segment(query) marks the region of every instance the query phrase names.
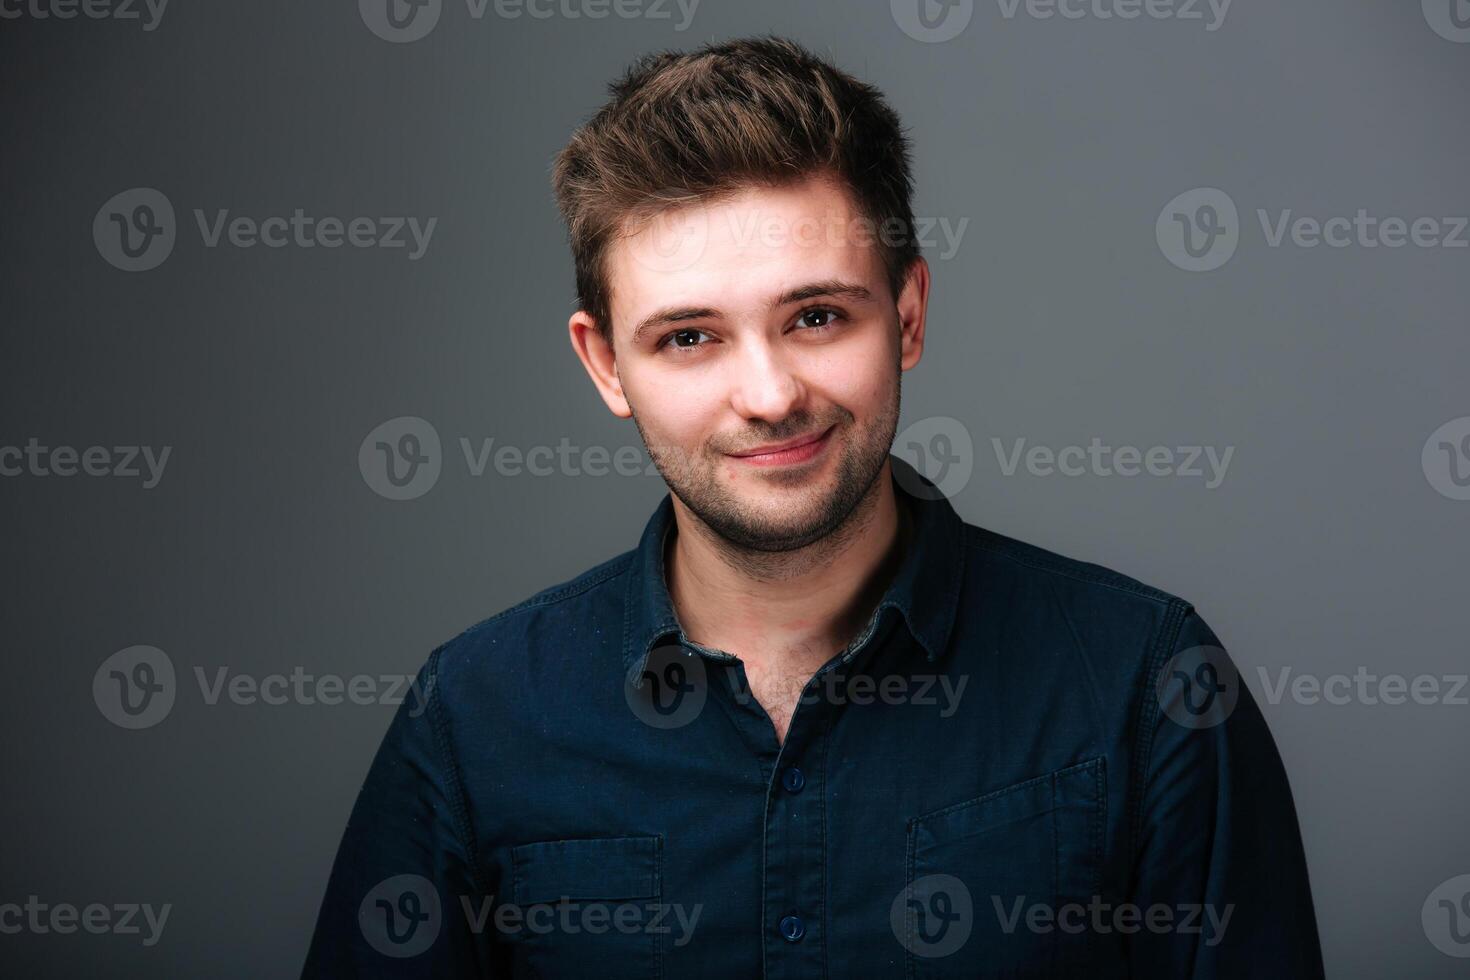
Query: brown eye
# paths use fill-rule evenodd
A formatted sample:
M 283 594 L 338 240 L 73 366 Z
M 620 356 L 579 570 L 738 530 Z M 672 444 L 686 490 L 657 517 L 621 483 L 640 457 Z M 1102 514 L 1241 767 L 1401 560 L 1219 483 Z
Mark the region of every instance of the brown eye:
M 700 345 L 697 338 L 705 336 L 703 332 L 695 329 L 682 329 L 669 334 L 661 345 L 681 349 L 690 349 Z
M 800 325 L 816 330 L 820 330 L 830 327 L 839 315 L 833 310 L 825 308 L 816 308 L 803 312 L 799 317 Z

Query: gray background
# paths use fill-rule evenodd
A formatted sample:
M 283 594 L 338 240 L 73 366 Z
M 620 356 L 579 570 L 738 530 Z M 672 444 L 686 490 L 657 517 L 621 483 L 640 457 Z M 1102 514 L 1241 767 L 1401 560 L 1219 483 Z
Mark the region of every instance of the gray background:
M 1437 492 L 1420 456 L 1431 431 L 1470 412 L 1470 248 L 1270 247 L 1255 215 L 1466 216 L 1470 45 L 1438 36 L 1418 3 L 1238 0 L 1215 31 L 1203 19 L 1043 19 L 981 1 L 958 37 L 930 44 L 904 33 L 887 2 L 704 1 L 683 31 L 680 17 L 472 16 L 464 0 L 446 0 L 436 29 L 414 44 L 380 40 L 351 3 L 174 4 L 151 32 L 135 20 L 0 19 L 4 265 L 0 445 L 173 447 L 158 487 L 119 477 L 3 476 L 6 780 L 0 799 L 0 902 L 172 904 L 159 944 L 124 935 L 0 935 L 0 971 L 22 976 L 282 976 L 299 970 L 338 835 L 393 706 L 205 703 L 192 672 L 404 674 L 458 630 L 631 546 L 665 488 L 657 476 L 470 475 L 458 439 L 518 446 L 640 446 L 635 428 L 608 415 L 566 344 L 572 268 L 548 185 L 549 159 L 637 53 L 774 30 L 809 44 L 885 91 L 915 141 L 918 215 L 970 221 L 954 256 L 927 249 L 935 273 L 925 360 L 905 378 L 903 424 L 951 416 L 973 440 L 972 476 L 952 498 L 966 520 L 1129 574 L 1193 601 L 1238 660 L 1274 731 L 1296 791 L 1330 977 L 1462 977 L 1467 965 L 1432 946 L 1419 914 L 1432 889 L 1470 870 L 1469 706 L 1267 703 L 1258 673 L 1447 675 L 1467 670 L 1465 559 L 1470 503 Z M 192 209 L 263 217 L 299 208 L 313 216 L 437 216 L 428 253 L 412 262 L 402 249 L 205 248 Z M 1213 490 L 1197 477 L 1003 474 L 991 442 L 1084 446 L 1094 435 L 1110 445 L 1236 447 L 1225 481 Z M 111 724 L 90 694 L 94 673 L 110 654 L 137 643 L 165 650 L 179 672 L 177 704 L 159 725 L 133 732 Z M 104 201 L 134 186 L 160 189 L 176 209 L 179 240 L 157 269 L 129 274 L 103 261 L 90 229 Z M 375 494 L 357 464 L 358 445 L 379 423 L 406 414 L 430 420 L 443 442 L 441 477 L 429 492 L 405 502 Z M 1211 273 L 1176 269 L 1155 238 L 1155 220 L 1171 197 L 1195 187 L 1222 188 L 1239 208 L 1238 251 Z

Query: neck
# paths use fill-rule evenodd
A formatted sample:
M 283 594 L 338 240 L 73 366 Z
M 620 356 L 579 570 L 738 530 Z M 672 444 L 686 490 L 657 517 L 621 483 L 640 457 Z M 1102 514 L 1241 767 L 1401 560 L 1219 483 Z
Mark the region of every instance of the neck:
M 901 514 L 887 461 L 871 489 L 843 523 L 823 538 L 795 551 L 772 553 L 741 548 L 716 534 L 674 496 L 676 534 L 666 559 L 668 589 L 678 618 L 690 640 L 757 662 L 813 660 L 819 665 L 846 646 L 864 626 L 891 579 L 902 555 Z

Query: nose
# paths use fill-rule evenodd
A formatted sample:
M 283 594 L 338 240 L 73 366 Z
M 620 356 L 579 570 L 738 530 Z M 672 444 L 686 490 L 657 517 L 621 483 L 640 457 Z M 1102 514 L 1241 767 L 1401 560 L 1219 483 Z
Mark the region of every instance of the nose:
M 747 419 L 761 419 L 771 423 L 777 423 L 789 416 L 805 397 L 803 385 L 780 354 L 762 339 L 741 344 L 740 356 L 730 359 L 730 366 L 735 375 L 731 382 L 731 403 L 735 411 Z

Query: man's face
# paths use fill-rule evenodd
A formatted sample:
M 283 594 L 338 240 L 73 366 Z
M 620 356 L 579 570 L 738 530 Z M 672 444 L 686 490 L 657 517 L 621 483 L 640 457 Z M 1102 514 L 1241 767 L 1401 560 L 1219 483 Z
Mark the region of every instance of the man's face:
M 888 286 L 874 227 L 860 217 L 841 184 L 813 178 L 779 188 L 750 188 L 731 198 L 673 209 L 612 245 L 608 258 L 616 383 L 656 465 L 678 500 L 723 538 L 749 549 L 787 551 L 818 540 L 840 525 L 885 470 L 899 415 L 900 372 L 918 361 L 918 345 L 904 342 L 899 310 Z

